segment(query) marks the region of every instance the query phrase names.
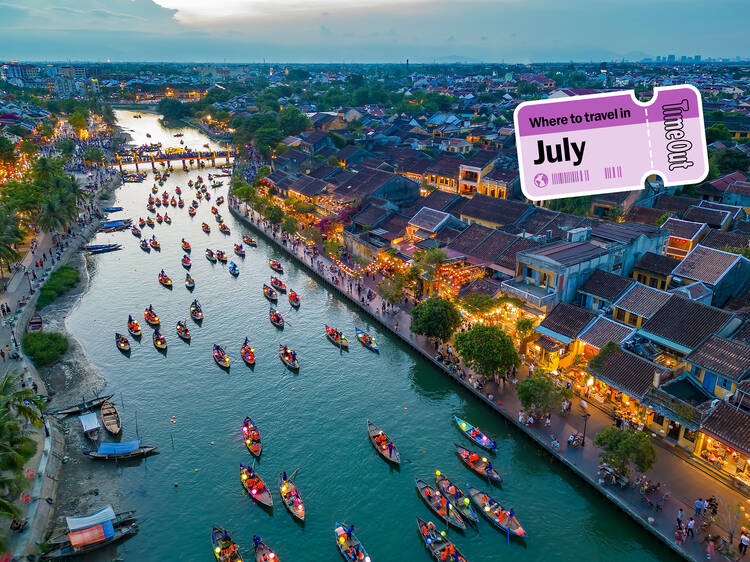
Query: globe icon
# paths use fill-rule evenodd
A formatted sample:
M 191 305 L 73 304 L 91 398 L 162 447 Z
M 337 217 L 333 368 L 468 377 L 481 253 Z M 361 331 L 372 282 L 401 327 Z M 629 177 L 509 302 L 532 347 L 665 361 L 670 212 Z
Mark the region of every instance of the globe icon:
M 548 178 L 546 174 L 542 173 L 538 173 L 534 178 L 533 182 L 537 188 L 545 188 L 548 183 Z

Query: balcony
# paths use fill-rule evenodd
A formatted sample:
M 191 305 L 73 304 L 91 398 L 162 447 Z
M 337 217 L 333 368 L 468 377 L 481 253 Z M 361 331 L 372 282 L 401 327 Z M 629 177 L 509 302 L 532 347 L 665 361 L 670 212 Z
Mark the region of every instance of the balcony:
M 549 292 L 547 288 L 534 285 L 521 281 L 511 280 L 506 280 L 501 283 L 502 291 L 510 296 L 518 298 L 526 302 L 532 306 L 547 313 L 556 305 L 560 302 L 558 291 Z

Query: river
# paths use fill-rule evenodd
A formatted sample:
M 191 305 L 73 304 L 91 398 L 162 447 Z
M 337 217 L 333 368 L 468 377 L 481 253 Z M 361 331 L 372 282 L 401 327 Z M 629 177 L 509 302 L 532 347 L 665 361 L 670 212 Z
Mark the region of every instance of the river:
M 213 525 L 226 526 L 250 555 L 253 534 L 259 534 L 284 561 L 340 560 L 332 535 L 335 520 L 352 523 L 374 561 L 430 560 L 416 532 L 415 515 L 436 520 L 414 491 L 414 475 L 433 483 L 436 468 L 464 487 L 468 483 L 492 490 L 491 494 L 511 506 L 530 535 L 526 540 L 511 540 L 481 519 L 477 529 L 449 533 L 470 561 L 599 559 L 643 561 L 671 559 L 673 553 L 490 410 L 403 344 L 386 333 L 262 240 L 241 259 L 233 255 L 232 246 L 246 231 L 223 204 L 220 209 L 232 235 L 221 235 L 209 209 L 218 194 L 226 196 L 228 177 L 223 188 L 212 190 L 212 203 L 201 202 L 196 218 L 189 218 L 187 209 L 169 208 L 172 225 L 156 225 L 154 230 L 163 251 L 144 253 L 130 232 L 97 235 L 95 242 L 118 241 L 125 247 L 120 251 L 91 258 L 91 280 L 65 324 L 107 381 L 124 418 L 124 439 L 142 438 L 145 445 L 159 445 L 160 455 L 121 465 L 91 462 L 90 469 L 107 475 L 118 491 L 111 494 L 120 509 L 138 509 L 141 531 L 120 549 L 127 560 L 211 560 L 210 532 Z M 453 442 L 469 445 L 451 421 L 454 414 L 476 423 L 499 441 L 494 464 L 505 478 L 502 488 L 488 486 L 464 468 L 454 453 Z M 252 463 L 239 429 L 247 414 L 261 427 L 264 447 L 256 469 L 273 491 L 275 507 L 271 513 L 252 503 L 240 486 L 239 463 Z M 284 281 L 301 295 L 301 309 L 292 311 L 283 295 L 278 304 L 288 323 L 282 331 L 270 325 L 262 285 L 272 273 L 266 262 L 279 258 L 285 265 Z M 138 142 L 163 142 L 165 148 L 180 142 L 150 114 L 136 120 L 132 111 L 117 111 L 118 122 Z M 299 470 L 295 481 L 307 505 L 307 522 L 299 526 L 281 504 L 276 483 L 280 472 Z M 366 417 L 383 427 L 396 442 L 403 458 L 401 470 L 390 467 L 375 453 L 365 434 Z M 113 218 L 148 216 L 145 205 L 153 180 L 150 173 L 147 181 L 118 188 L 115 204 L 125 208 Z M 144 336 L 127 357 L 115 349 L 113 333 L 125 332 L 128 313 L 144 324 Z M 157 312 L 170 347 L 164 355 L 156 351 L 141 312 L 151 303 Z M 202 303 L 206 318 L 200 327 L 188 319 L 193 338 L 189 345 L 176 338 L 175 322 L 188 317 L 188 307 L 194 297 Z M 186 182 L 210 170 L 184 172 L 177 167 L 159 193 L 181 186 L 188 205 L 194 192 Z M 194 294 L 185 289 L 180 244 L 182 236 L 192 244 Z M 223 250 L 241 267 L 238 278 L 230 276 L 225 265 L 208 263 L 203 254 L 206 247 Z M 286 370 L 276 354 L 280 342 L 296 350 L 302 364 L 298 375 Z M 325 323 L 340 328 L 349 338 L 352 350 L 342 353 L 324 338 Z M 364 327 L 378 338 L 381 354 L 366 351 L 354 338 L 354 326 Z M 231 355 L 232 367 L 227 373 L 213 364 L 212 343 L 222 343 Z M 242 364 L 238 350 L 247 335 L 258 354 L 254 370 Z M 184 129 L 185 146 L 217 145 L 196 130 Z M 157 274 L 163 268 L 174 279 L 173 291 L 158 285 Z M 209 236 L 201 231 L 202 220 L 213 226 Z

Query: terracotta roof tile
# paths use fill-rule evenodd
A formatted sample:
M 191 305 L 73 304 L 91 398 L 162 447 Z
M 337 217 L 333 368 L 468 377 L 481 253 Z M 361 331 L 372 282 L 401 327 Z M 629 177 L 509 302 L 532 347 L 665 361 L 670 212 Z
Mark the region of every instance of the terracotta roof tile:
M 739 381 L 750 375 L 750 346 L 739 342 L 728 340 L 712 335 L 689 354 L 686 360 L 708 371 Z

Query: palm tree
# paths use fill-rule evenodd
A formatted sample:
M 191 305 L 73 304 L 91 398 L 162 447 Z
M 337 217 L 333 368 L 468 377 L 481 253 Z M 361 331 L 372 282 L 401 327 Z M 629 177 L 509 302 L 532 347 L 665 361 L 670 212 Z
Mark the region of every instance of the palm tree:
M 18 244 L 22 242 L 23 238 L 23 233 L 20 224 L 20 217 L 4 202 L 0 204 L 0 277 L 4 282 L 4 273 L 2 270 L 2 264 L 18 261 L 20 255 L 17 249 Z
M 62 175 L 62 160 L 57 158 L 39 157 L 34 163 L 32 167 L 32 175 L 35 181 L 36 182 L 41 185 L 49 185 L 49 184 L 55 176 Z
M 45 402 L 35 394 L 34 390 L 27 388 L 17 388 L 20 377 L 16 371 L 8 371 L 0 381 L 0 408 L 5 407 L 13 411 L 25 421 L 31 423 L 36 427 L 41 427 L 42 423 L 41 411 L 44 407 Z
M 44 231 L 50 233 L 62 228 L 65 223 L 62 215 L 64 211 L 63 205 L 60 196 L 59 192 L 54 192 L 47 197 L 42 203 L 37 216 L 37 225 Z

